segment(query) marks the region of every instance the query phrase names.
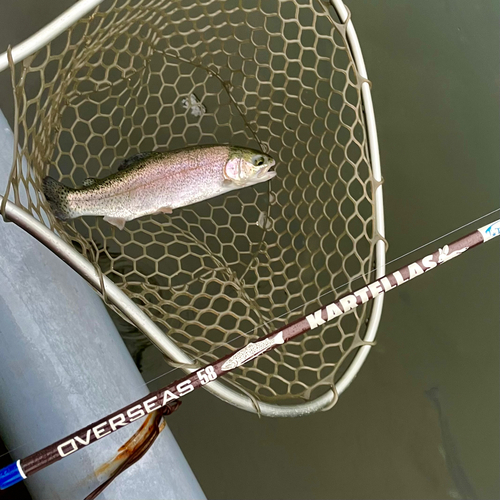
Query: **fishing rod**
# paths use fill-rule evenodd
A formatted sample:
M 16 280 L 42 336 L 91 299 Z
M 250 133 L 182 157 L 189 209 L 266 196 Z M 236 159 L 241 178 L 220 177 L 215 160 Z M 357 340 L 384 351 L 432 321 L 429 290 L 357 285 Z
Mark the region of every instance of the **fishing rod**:
M 156 410 L 171 405 L 187 394 L 211 382 L 253 359 L 277 347 L 346 313 L 376 297 L 397 287 L 456 257 L 468 250 L 500 235 L 500 220 L 497 220 L 439 249 L 435 252 L 392 273 L 388 274 L 353 292 L 346 294 L 339 299 L 294 322 L 289 324 L 198 370 L 164 387 L 73 433 L 41 450 L 15 462 L 0 470 L 0 489 L 5 489 L 50 465 Z

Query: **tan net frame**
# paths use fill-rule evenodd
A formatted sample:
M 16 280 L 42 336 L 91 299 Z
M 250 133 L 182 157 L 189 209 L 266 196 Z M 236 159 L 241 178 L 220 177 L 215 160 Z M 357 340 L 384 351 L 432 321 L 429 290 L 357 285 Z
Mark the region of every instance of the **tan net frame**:
M 312 311 L 347 290 L 356 277 L 367 282 L 373 277 L 376 244 L 381 238 L 375 219 L 375 188 L 362 95 L 363 79 L 351 51 L 345 26 L 330 2 L 261 0 L 211 1 L 108 1 L 16 66 L 15 91 L 19 145 L 11 178 L 13 200 L 88 258 L 163 330 L 198 366 L 213 361 L 257 338 Z M 114 171 L 121 160 L 138 152 L 181 148 L 189 145 L 229 143 L 264 150 L 277 160 L 277 177 L 267 184 L 253 186 L 175 211 L 173 215 L 154 215 L 129 222 L 121 232 L 98 217 L 84 217 L 64 224 L 53 217 L 40 188 L 42 179 L 48 174 L 68 185 L 80 185 L 88 177 L 103 177 Z M 258 358 L 227 376 L 234 387 L 254 400 L 274 405 L 292 405 L 323 396 L 333 387 L 365 340 L 370 306 L 362 306 L 302 338 Z

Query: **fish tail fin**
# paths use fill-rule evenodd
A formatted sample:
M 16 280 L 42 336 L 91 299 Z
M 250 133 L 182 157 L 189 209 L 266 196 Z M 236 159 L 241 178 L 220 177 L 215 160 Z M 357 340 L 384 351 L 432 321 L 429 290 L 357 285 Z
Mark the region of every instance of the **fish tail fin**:
M 74 190 L 67 187 L 47 175 L 42 181 L 43 192 L 52 210 L 56 217 L 62 220 L 66 220 L 72 218 L 67 199 L 68 194 Z

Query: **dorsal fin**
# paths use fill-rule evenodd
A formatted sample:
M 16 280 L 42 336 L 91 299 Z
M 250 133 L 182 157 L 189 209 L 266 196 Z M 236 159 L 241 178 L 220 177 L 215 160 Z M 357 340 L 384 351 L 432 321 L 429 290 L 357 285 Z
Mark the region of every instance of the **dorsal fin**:
M 141 162 L 141 161 L 160 154 L 162 154 L 158 152 L 143 152 L 132 156 L 124 160 L 118 167 L 118 171 L 124 170 L 134 166 Z

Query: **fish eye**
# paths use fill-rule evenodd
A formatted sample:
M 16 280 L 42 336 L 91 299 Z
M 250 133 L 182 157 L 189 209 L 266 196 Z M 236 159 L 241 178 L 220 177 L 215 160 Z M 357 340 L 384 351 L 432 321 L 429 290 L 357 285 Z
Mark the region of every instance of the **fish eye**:
M 261 155 L 254 155 L 256 156 L 252 157 L 251 161 L 254 166 L 262 166 L 264 163 L 264 157 Z

